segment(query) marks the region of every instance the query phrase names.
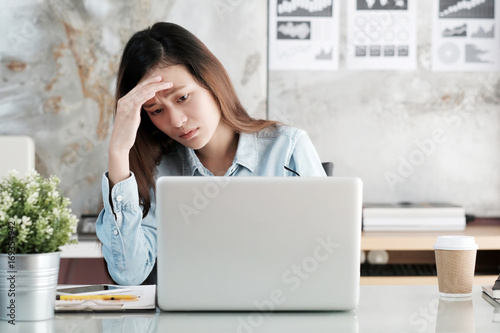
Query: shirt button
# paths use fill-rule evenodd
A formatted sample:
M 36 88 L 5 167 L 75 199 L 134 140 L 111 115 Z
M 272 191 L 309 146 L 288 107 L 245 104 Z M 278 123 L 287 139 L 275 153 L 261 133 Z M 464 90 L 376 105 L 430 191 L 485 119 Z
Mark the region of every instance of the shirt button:
M 115 229 L 113 232 L 113 233 L 115 236 L 118 235 L 119 231 L 118 233 L 118 230 Z
M 123 198 L 121 197 L 123 196 L 118 195 L 120 196 L 117 196 L 116 200 L 119 202 L 121 202 Z

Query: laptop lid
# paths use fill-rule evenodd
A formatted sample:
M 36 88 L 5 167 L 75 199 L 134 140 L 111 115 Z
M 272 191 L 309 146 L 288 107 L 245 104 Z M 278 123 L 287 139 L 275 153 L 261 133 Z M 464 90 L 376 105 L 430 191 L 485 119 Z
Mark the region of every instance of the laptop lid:
M 350 310 L 356 307 L 359 296 L 361 219 L 362 205 L 362 182 L 356 178 L 304 177 L 160 177 L 157 182 L 158 304 L 163 311 L 269 311 L 292 310 Z

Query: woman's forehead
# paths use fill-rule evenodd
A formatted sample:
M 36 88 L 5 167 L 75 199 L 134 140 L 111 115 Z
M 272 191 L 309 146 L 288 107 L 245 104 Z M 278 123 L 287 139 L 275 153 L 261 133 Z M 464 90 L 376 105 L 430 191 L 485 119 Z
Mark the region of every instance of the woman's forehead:
M 141 80 L 142 81 L 150 77 L 161 76 L 163 81 L 170 81 L 175 83 L 176 81 L 181 82 L 187 83 L 195 81 L 190 73 L 185 66 L 181 65 L 174 65 L 170 66 L 157 66 L 152 68 Z

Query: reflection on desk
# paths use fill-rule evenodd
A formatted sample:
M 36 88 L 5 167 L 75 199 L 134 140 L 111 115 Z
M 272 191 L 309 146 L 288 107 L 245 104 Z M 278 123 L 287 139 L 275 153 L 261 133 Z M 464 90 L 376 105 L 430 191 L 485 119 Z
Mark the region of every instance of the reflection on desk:
M 496 307 L 484 300 L 481 285 L 474 285 L 471 297 L 459 299 L 439 298 L 438 285 L 422 285 L 404 286 L 361 286 L 361 294 L 359 306 L 356 310 L 359 322 L 359 332 L 475 332 L 500 332 L 500 323 L 496 317 Z
M 499 307 L 494 303 L 490 303 L 483 298 L 480 284 L 474 286 L 472 297 L 458 300 L 440 299 L 437 286 L 414 286 L 361 286 L 360 303 L 356 311 L 342 312 L 282 312 L 278 313 L 240 312 L 229 313 L 213 312 L 184 312 L 170 313 L 157 311 L 138 313 L 57 313 L 54 319 L 41 322 L 18 322 L 13 326 L 4 321 L 0 321 L 0 332 L 35 332 L 39 333 L 72 332 L 108 332 L 189 333 L 199 332 L 210 333 L 293 333 L 371 332 L 500 332 Z
M 127 332 L 133 333 L 137 332 L 148 333 L 178 333 L 185 332 L 222 333 L 226 332 L 243 333 L 261 332 L 266 333 L 287 333 L 291 332 L 300 333 L 329 333 L 334 332 L 357 333 L 358 329 L 357 317 L 354 311 L 344 312 L 276 313 L 262 314 L 258 312 L 211 313 L 168 313 L 157 310 L 156 312 L 134 313 L 68 313 L 64 314 L 58 313 L 53 320 L 36 322 L 16 322 L 15 328 L 5 322 L 0 323 L 0 332 L 30 332 L 43 333 L 68 332 L 75 333 L 100 332 L 104 333 Z
M 284 313 L 262 313 L 258 312 L 248 313 L 247 312 L 218 314 L 208 313 L 170 313 L 159 317 L 158 326 L 158 332 L 194 332 L 215 333 L 228 332 L 249 333 L 253 332 L 272 333 L 287 333 L 291 332 L 302 333 L 324 333 L 339 332 L 354 333 L 358 332 L 358 326 L 356 313 L 352 311 L 344 312 L 321 312 L 299 313 L 292 312 Z

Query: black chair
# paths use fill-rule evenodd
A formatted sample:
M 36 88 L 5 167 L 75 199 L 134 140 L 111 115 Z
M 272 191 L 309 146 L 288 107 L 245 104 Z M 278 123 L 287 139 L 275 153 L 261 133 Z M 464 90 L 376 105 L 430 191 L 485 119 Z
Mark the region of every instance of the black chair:
M 334 164 L 331 162 L 323 162 L 322 165 L 325 171 L 327 176 L 333 176 L 333 172 Z

